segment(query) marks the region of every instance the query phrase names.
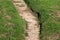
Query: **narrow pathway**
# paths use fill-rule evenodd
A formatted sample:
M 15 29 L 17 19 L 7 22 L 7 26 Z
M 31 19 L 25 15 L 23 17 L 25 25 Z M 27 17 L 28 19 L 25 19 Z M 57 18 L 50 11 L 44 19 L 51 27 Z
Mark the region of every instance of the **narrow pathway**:
M 33 15 L 33 13 L 30 9 L 25 3 L 23 0 L 13 0 L 13 2 L 16 7 L 18 11 L 20 16 L 22 16 L 22 18 L 26 20 L 27 24 L 27 30 L 26 28 L 28 35 L 27 37 L 26 35 L 26 40 L 39 40 L 39 35 L 40 27 L 38 26 L 40 26 L 38 22 L 38 18 L 37 17 Z

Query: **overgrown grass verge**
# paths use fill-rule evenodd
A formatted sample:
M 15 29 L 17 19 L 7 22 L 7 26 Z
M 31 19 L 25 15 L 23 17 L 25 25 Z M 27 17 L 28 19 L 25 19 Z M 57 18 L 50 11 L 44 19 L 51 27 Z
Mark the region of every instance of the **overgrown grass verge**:
M 25 1 L 33 10 L 34 11 L 40 13 L 41 17 L 42 18 L 39 18 L 42 23 L 42 30 L 40 36 L 41 36 L 41 40 L 58 40 L 59 37 L 60 39 L 59 35 L 60 37 L 60 0 L 25 0 Z
M 24 40 L 25 33 L 24 32 L 24 28 L 26 27 L 26 23 L 25 20 L 22 19 L 21 16 L 20 17 L 16 9 L 11 1 L 13 0 L 0 0 L 0 40 Z

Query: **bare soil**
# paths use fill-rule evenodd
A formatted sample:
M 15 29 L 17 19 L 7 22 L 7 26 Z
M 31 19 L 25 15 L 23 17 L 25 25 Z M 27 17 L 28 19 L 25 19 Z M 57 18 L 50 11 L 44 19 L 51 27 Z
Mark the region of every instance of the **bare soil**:
M 27 31 L 28 36 L 24 37 L 27 39 L 25 40 L 39 40 L 39 35 L 40 27 L 39 22 L 37 17 L 32 14 L 35 13 L 31 11 L 29 7 L 25 4 L 24 0 L 13 0 L 13 2 L 18 11 L 20 16 L 22 16 L 22 17 L 27 23 L 27 29 L 24 31 Z

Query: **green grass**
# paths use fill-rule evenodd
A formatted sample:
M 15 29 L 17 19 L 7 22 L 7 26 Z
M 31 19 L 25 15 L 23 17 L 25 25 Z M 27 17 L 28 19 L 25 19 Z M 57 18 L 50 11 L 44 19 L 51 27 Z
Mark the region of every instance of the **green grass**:
M 25 1 L 35 12 L 39 12 L 41 15 L 40 21 L 42 22 L 42 32 L 40 36 L 43 36 L 41 37 L 42 39 L 43 40 L 49 40 L 48 36 L 49 37 L 53 37 L 50 35 L 54 35 L 55 37 L 55 34 L 60 34 L 60 15 L 59 17 L 60 13 L 60 0 L 25 0 Z
M 19 16 L 18 12 L 15 7 L 11 1 L 12 0 L 0 0 L 0 40 L 24 40 L 24 34 L 25 36 L 24 29 L 26 27 L 26 23 L 25 20 L 23 20 L 21 16 Z

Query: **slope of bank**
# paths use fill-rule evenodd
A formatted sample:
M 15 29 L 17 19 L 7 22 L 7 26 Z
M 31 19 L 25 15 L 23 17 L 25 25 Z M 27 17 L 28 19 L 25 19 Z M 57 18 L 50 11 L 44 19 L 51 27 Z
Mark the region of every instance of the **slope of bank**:
M 60 0 L 25 0 L 25 1 L 30 7 L 34 12 L 37 12 L 40 13 L 41 16 L 38 16 L 41 17 L 41 18 L 38 19 L 42 22 L 42 30 L 41 30 L 41 33 L 40 36 L 41 36 L 41 40 L 60 40 Z M 41 19 L 41 20 L 40 19 Z M 42 36 L 41 35 L 42 35 Z

